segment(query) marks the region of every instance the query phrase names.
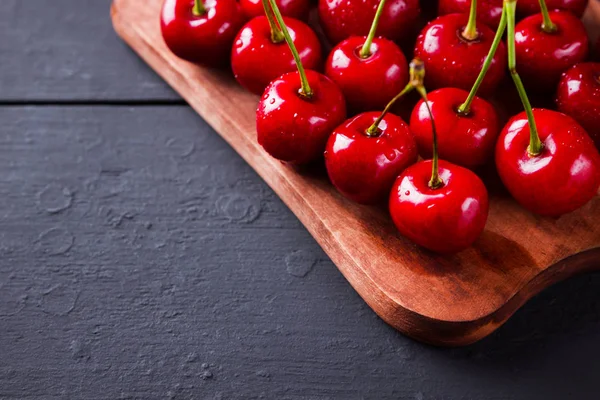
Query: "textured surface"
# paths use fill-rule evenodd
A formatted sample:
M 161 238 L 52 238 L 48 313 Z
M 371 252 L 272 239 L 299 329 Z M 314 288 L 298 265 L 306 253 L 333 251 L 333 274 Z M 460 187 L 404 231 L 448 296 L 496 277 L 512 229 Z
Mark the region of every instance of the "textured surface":
M 0 0 L 0 102 L 49 101 L 111 101 L 144 100 L 180 101 L 179 97 L 142 62 L 134 57 L 128 57 L 129 51 L 112 30 L 109 14 L 111 0 Z
M 0 400 L 231 399 L 418 399 L 597 399 L 600 364 L 600 274 L 581 276 L 554 287 L 531 301 L 495 334 L 470 347 L 446 351 L 419 344 L 401 335 L 377 318 L 358 296 L 291 213 L 235 152 L 187 107 L 66 107 L 4 107 L 0 110 Z M 123 64 L 139 65 L 140 75 L 145 71 L 142 62 L 116 42 L 104 51 Z M 0 92 L 15 90 L 0 74 Z M 114 72 L 98 68 L 94 79 L 102 80 Z M 0 17 L 4 15 L 7 0 L 0 0 Z M 41 6 L 55 1 L 28 0 Z M 17 66 L 28 63 L 24 51 Z M 145 72 L 156 86 L 161 80 Z M 84 52 L 71 57 L 90 57 Z

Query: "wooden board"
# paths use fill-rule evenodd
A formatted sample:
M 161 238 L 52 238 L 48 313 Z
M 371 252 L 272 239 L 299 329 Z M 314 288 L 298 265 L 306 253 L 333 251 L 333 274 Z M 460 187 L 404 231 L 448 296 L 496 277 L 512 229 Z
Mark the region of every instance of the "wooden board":
M 161 37 L 158 18 L 161 0 L 115 0 L 112 9 L 114 28 L 126 42 L 190 103 L 192 107 L 244 158 L 273 189 L 297 216 L 336 264 L 342 273 L 373 310 L 389 324 L 415 339 L 437 345 L 455 346 L 473 343 L 494 331 L 531 297 L 545 288 L 574 274 L 600 268 L 600 196 L 576 212 L 555 220 L 537 217 L 525 211 L 504 193 L 492 193 L 489 218 L 485 231 L 473 247 L 453 256 L 438 256 L 421 249 L 398 234 L 384 208 L 358 206 L 346 200 L 333 189 L 321 170 L 298 171 L 269 157 L 256 142 L 254 125 L 257 97 L 242 90 L 227 73 L 207 70 L 179 60 L 168 51 Z

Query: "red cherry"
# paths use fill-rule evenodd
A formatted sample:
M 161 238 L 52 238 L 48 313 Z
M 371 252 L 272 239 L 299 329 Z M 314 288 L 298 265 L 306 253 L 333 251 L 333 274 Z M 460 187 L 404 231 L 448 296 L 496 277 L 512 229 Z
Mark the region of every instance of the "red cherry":
M 543 18 L 541 13 L 526 18 L 518 23 L 515 28 L 515 46 L 518 72 L 526 86 L 542 92 L 553 92 L 563 72 L 576 63 L 584 61 L 588 53 L 588 38 L 582 22 L 570 12 L 558 11 L 549 13 L 550 18 L 557 28 L 555 32 L 547 33 L 542 28 Z
M 432 160 L 427 160 L 418 163 L 406 169 L 398 178 L 394 184 L 390 195 L 389 208 L 392 219 L 401 234 L 419 245 L 435 252 L 446 254 L 458 252 L 467 248 L 479 237 L 485 226 L 488 214 L 488 195 L 484 184 L 472 171 L 442 160 L 439 161 L 439 175 L 443 182 L 441 187 L 433 189 L 429 186 L 432 170 Z
M 342 92 L 329 78 L 314 71 L 306 70 L 307 79 L 313 91 L 312 97 L 308 99 L 300 95 L 301 85 L 300 76 L 298 72 L 287 73 L 270 83 L 258 105 L 256 126 L 258 141 L 270 155 L 282 161 L 294 164 L 304 164 L 322 157 L 328 137 L 335 128 L 345 120 L 346 116 L 345 104 Z
M 276 2 L 282 15 L 284 16 L 306 21 L 310 10 L 310 0 L 276 0 Z M 261 0 L 239 0 L 239 3 L 245 15 L 250 19 L 256 17 L 265 15 L 264 8 Z
M 372 43 L 370 56 L 362 58 L 359 53 L 366 39 L 365 37 L 351 37 L 338 44 L 331 52 L 325 64 L 325 74 L 339 86 L 344 94 L 349 108 L 355 112 L 383 109 L 389 101 L 405 87 L 408 81 L 408 68 L 407 61 L 403 53 L 395 43 L 383 38 L 375 38 Z
M 296 65 L 291 51 L 285 41 L 274 43 L 271 37 L 271 29 L 267 18 L 261 16 L 251 20 L 241 29 L 236 38 L 231 57 L 232 70 L 236 79 L 243 87 L 256 94 L 262 94 L 269 83 L 285 73 L 296 70 Z M 290 18 L 285 18 L 285 23 L 298 50 L 304 67 L 308 69 L 319 69 L 322 64 L 321 51 L 321 45 L 314 31 L 306 24 L 298 20 Z
M 585 62 L 577 64 L 569 69 L 563 74 L 559 83 L 556 99 L 558 110 L 574 118 L 586 131 L 594 141 L 598 149 L 600 149 L 600 63 Z
M 501 18 L 503 0 L 478 0 L 477 19 L 495 30 L 498 26 Z M 470 9 L 471 4 L 471 0 L 439 0 L 438 9 L 438 14 L 443 15 L 455 13 L 468 14 Z
M 469 112 L 465 115 L 459 112 L 458 108 L 465 102 L 469 93 L 460 89 L 452 88 L 444 88 L 433 92 L 428 95 L 429 104 L 436 124 L 439 157 L 450 162 L 472 169 L 482 166 L 492 159 L 496 141 L 500 131 L 498 116 L 493 105 L 476 96 L 470 106 Z M 413 110 L 410 122 L 410 127 L 416 139 L 420 154 L 424 159 L 432 158 L 432 123 L 425 102 L 421 99 Z
M 470 90 L 477 78 L 494 39 L 495 34 L 491 29 L 482 24 L 477 24 L 478 38 L 472 41 L 465 39 L 462 33 L 467 24 L 468 16 L 461 14 L 449 14 L 435 19 L 426 26 L 418 37 L 415 49 L 415 56 L 423 60 L 427 73 L 425 81 L 428 88 L 435 89 L 445 87 L 453 87 Z M 507 63 L 506 49 L 504 43 L 500 43 L 489 70 L 479 90 L 483 94 L 489 94 L 495 89 L 504 77 Z
M 581 18 L 587 6 L 588 0 L 546 0 L 546 5 L 549 10 L 559 10 L 568 11 L 574 14 L 577 18 Z M 518 0 L 516 7 L 518 17 L 522 18 L 539 13 L 540 11 L 540 7 L 539 0 Z
M 504 184 L 515 199 L 528 210 L 540 215 L 557 217 L 575 210 L 582 206 L 594 197 L 600 185 L 600 155 L 584 129 L 571 118 L 558 112 L 542 109 L 533 110 L 539 136 L 543 146 L 541 153 L 536 156 L 529 155 L 530 130 L 525 112 L 520 113 L 510 120 L 501 133 L 496 148 L 496 164 L 498 172 Z
M 195 4 L 194 0 L 165 0 L 162 9 L 160 19 L 162 35 L 166 44 L 173 53 L 184 60 L 203 65 L 217 67 L 226 65 L 229 58 L 231 46 L 238 31 L 246 20 L 236 0 L 205 0 L 203 5 L 206 11 L 197 17 L 193 11 Z
M 417 146 L 406 123 L 398 116 L 387 113 L 379 124 L 379 134 L 375 136 L 369 136 L 366 131 L 380 116 L 381 112 L 366 112 L 358 115 L 348 120 L 334 130 L 327 143 L 325 155 L 325 161 L 329 177 L 334 186 L 346 197 L 358 203 L 365 204 L 375 204 L 387 197 L 396 178 L 403 170 L 417 161 Z
M 368 34 L 380 0 L 363 0 L 359 1 L 337 0 L 319 0 L 319 13 L 321 24 L 329 40 L 334 45 L 351 36 L 364 36 Z M 419 0 L 387 0 L 379 24 L 378 35 L 388 39 L 398 41 L 411 31 L 420 13 Z

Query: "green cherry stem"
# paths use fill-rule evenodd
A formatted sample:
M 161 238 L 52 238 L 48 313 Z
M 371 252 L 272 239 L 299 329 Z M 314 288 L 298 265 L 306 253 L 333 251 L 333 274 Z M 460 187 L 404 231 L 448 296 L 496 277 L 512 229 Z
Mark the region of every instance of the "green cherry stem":
M 280 28 L 278 27 L 274 17 L 273 10 L 272 10 L 268 0 L 261 0 L 267 18 L 270 26 L 271 32 L 271 41 L 274 43 L 279 43 L 284 42 L 285 38 Z
M 379 125 L 384 118 L 389 112 L 393 106 L 398 100 L 418 86 L 422 84 L 424 76 L 424 65 L 422 61 L 418 59 L 413 59 L 410 64 L 410 78 L 409 82 L 402 91 L 389 102 L 379 116 L 374 122 L 366 131 L 366 135 L 370 137 L 377 137 L 380 133 Z
M 428 185 L 432 190 L 438 189 L 443 186 L 444 182 L 442 180 L 439 175 L 439 160 L 438 151 L 437 134 L 436 127 L 433 115 L 428 101 L 427 94 L 425 87 L 422 84 L 416 87 L 417 92 L 419 93 L 427 109 L 429 116 L 431 120 L 432 130 L 432 151 L 433 155 L 432 160 L 432 174 Z
M 536 124 L 531 105 L 520 77 L 517 72 L 516 67 L 515 36 L 515 28 L 516 0 L 504 0 L 503 7 L 507 17 L 507 21 L 508 31 L 507 35 L 508 53 L 508 64 L 511 76 L 514 82 L 525 110 L 528 120 L 530 131 L 530 142 L 528 148 L 529 155 L 533 157 L 537 156 L 541 153 L 543 146 L 540 140 Z
M 402 91 L 391 100 L 386 106 L 378 118 L 374 122 L 366 131 L 366 135 L 370 137 L 375 137 L 380 134 L 379 125 L 384 118 L 388 113 L 395 103 L 406 94 L 413 90 L 414 86 L 409 82 Z
M 290 48 L 298 70 L 301 80 L 301 84 L 300 95 L 306 98 L 312 98 L 313 92 L 310 86 L 303 66 L 298 52 L 296 47 L 292 39 L 285 23 L 277 5 L 274 0 L 269 0 L 272 10 L 284 36 L 285 40 Z
M 483 64 L 482 68 L 465 102 L 458 108 L 458 112 L 463 115 L 469 115 L 471 105 L 491 65 L 505 31 L 507 23 L 507 18 L 505 10 L 503 9 L 499 25 L 490 49 Z
M 539 0 L 539 3 L 541 11 L 543 18 L 543 22 L 541 27 L 544 32 L 548 33 L 552 33 L 556 32 L 557 28 L 557 26 L 551 21 L 548 10 L 545 0 Z
M 206 11 L 204 4 L 203 5 L 203 0 L 195 0 L 194 5 L 192 11 L 193 15 L 198 17 L 204 15 Z
M 463 38 L 469 41 L 473 41 L 478 38 L 478 34 L 476 26 L 477 14 L 477 0 L 471 0 L 470 11 L 469 17 L 467 25 L 461 34 Z
M 371 54 L 371 46 L 374 38 L 375 38 L 380 18 L 382 14 L 386 1 L 387 0 L 381 0 L 379 4 L 371 27 L 368 35 L 364 44 L 359 53 L 361 58 L 368 58 Z

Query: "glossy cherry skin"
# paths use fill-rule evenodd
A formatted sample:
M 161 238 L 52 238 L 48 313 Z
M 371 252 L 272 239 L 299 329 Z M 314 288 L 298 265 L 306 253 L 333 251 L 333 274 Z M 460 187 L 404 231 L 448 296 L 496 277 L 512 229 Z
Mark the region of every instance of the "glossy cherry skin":
M 518 23 L 515 28 L 515 44 L 517 68 L 519 74 L 525 85 L 540 92 L 553 93 L 562 73 L 573 65 L 586 59 L 588 52 L 588 38 L 582 22 L 570 12 L 558 11 L 549 13 L 551 19 L 556 25 L 558 30 L 553 33 L 546 33 L 541 28 L 543 19 L 541 14 L 536 14 L 526 18 Z
M 588 0 L 546 0 L 546 5 L 549 10 L 557 10 L 568 11 L 574 14 L 577 18 L 581 18 L 587 6 Z M 539 0 L 518 0 L 516 7 L 518 17 L 521 18 L 540 13 L 540 9 Z
M 245 21 L 245 16 L 236 0 L 205 0 L 206 13 L 201 16 L 195 16 L 192 11 L 194 6 L 194 0 L 165 0 L 162 9 L 160 19 L 162 35 L 168 48 L 176 55 L 183 59 L 197 64 L 214 67 L 220 67 L 226 65 L 229 60 L 230 50 L 236 34 Z
M 432 160 L 425 160 L 407 168 L 397 179 L 392 188 L 389 201 L 389 210 L 394 223 L 401 234 L 422 247 L 441 254 L 455 253 L 470 247 L 484 230 L 487 219 L 489 206 L 487 190 L 481 179 L 470 170 L 442 160 L 439 161 L 439 175 L 443 182 L 443 186 L 433 190 L 428 185 L 432 171 Z
M 577 64 L 566 71 L 562 76 L 558 86 L 556 101 L 558 110 L 574 118 L 586 131 L 594 141 L 598 149 L 600 149 L 600 63 L 587 62 Z
M 248 90 L 256 94 L 262 94 L 269 83 L 285 73 L 295 71 L 297 68 L 291 51 L 285 41 L 274 43 L 271 39 L 271 32 L 267 17 L 256 17 L 250 21 L 241 29 L 236 38 L 231 55 L 231 64 L 234 75 L 237 81 Z M 321 45 L 314 31 L 306 24 L 298 20 L 285 17 L 284 21 L 300 55 L 304 68 L 318 70 L 322 64 Z
M 416 144 L 406 123 L 398 116 L 388 113 L 379 124 L 380 134 L 376 137 L 367 136 L 366 131 L 376 120 L 381 112 L 366 112 L 358 115 L 348 120 L 334 130 L 327 143 L 325 154 L 325 161 L 329 177 L 334 186 L 346 197 L 360 204 L 375 204 L 389 197 L 390 190 L 397 176 L 409 166 L 415 163 L 418 157 Z
M 600 156 L 592 141 L 585 131 L 575 120 L 559 112 L 543 109 L 533 109 L 539 135 L 544 147 L 540 155 L 530 157 L 528 150 L 530 133 L 525 112 L 520 113 L 511 119 L 501 132 L 496 148 L 496 164 L 499 175 L 509 192 L 523 207 L 536 214 L 544 216 L 557 217 L 580 208 L 595 196 L 600 185 Z
M 306 21 L 308 17 L 311 5 L 309 0 L 275 0 L 282 15 L 284 16 Z M 249 19 L 256 17 L 265 15 L 262 0 L 239 0 L 239 3 L 244 13 L 247 17 Z
M 343 41 L 332 50 L 325 64 L 325 74 L 341 88 L 345 96 L 348 108 L 354 112 L 383 110 L 387 103 L 405 87 L 408 81 L 408 68 L 407 61 L 403 53 L 395 43 L 383 38 L 374 38 L 371 47 L 371 55 L 366 58 L 361 58 L 359 53 L 366 39 L 365 37 L 352 37 Z
M 498 26 L 501 18 L 503 1 L 501 0 L 478 0 L 477 19 L 478 22 L 482 22 L 495 30 Z M 443 15 L 455 13 L 468 14 L 470 10 L 471 0 L 439 0 L 438 7 L 438 14 Z
M 435 122 L 438 141 L 438 153 L 440 158 L 466 168 L 475 169 L 493 160 L 495 146 L 500 130 L 500 125 L 497 113 L 492 105 L 486 101 L 478 97 L 473 100 L 469 113 L 465 115 L 460 114 L 457 110 L 464 102 L 468 96 L 468 92 L 454 88 L 443 88 L 430 93 L 428 97 L 429 103 Z M 411 116 L 410 127 L 415 137 L 421 157 L 428 159 L 432 157 L 432 126 L 430 117 L 425 103 L 421 100 L 415 107 Z
M 352 36 L 367 36 L 371 27 L 380 0 L 362 0 L 358 1 L 340 0 L 319 0 L 319 15 L 321 24 L 328 39 L 334 45 Z M 385 6 L 378 25 L 377 36 L 381 36 L 391 40 L 398 41 L 412 30 L 420 13 L 419 0 L 388 0 Z
M 437 18 L 429 23 L 423 30 L 419 36 L 415 47 L 415 57 L 419 58 L 424 62 L 426 71 L 425 84 L 430 89 L 436 89 L 444 87 L 454 87 L 469 91 L 476 80 L 493 41 L 495 33 L 482 23 L 478 25 L 479 38 L 473 41 L 466 40 L 460 35 L 467 23 L 468 16 L 464 14 L 450 14 Z M 505 45 L 500 43 L 489 70 L 479 90 L 483 94 L 490 94 L 498 85 L 505 75 L 507 62 L 507 55 Z
M 340 89 L 327 77 L 314 71 L 306 70 L 306 74 L 310 85 L 314 93 L 310 99 L 303 98 L 299 93 L 301 86 L 298 72 L 287 73 L 270 83 L 259 103 L 256 116 L 257 139 L 260 145 L 273 157 L 285 162 L 298 165 L 308 163 L 322 157 L 329 134 L 346 119 L 346 111 L 344 98 Z

